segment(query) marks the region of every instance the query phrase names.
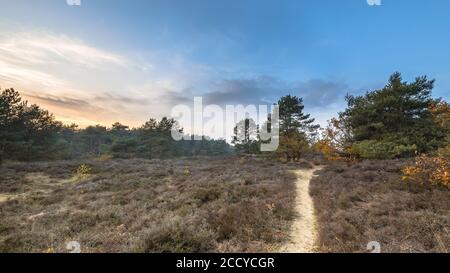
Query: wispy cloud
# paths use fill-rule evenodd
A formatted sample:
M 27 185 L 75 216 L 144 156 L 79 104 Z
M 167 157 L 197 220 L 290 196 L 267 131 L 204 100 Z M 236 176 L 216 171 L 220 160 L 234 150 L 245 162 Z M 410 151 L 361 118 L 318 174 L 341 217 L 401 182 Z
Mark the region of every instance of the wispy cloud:
M 84 110 L 88 109 L 91 110 L 100 110 L 97 108 L 93 108 L 90 103 L 84 100 L 66 97 L 49 96 L 43 95 L 24 93 L 23 95 L 28 98 L 32 99 L 36 101 L 44 102 L 45 104 L 49 104 L 61 107 L 73 109 L 78 110 Z
M 189 62 L 180 54 L 172 53 L 168 55 L 160 52 L 153 52 L 137 53 L 133 56 L 112 52 L 106 49 L 94 46 L 88 42 L 71 37 L 40 30 L 30 30 L 26 32 L 0 34 L 0 86 L 4 88 L 13 87 L 24 93 L 31 102 L 39 102 L 46 106 L 58 116 L 71 116 L 75 119 L 79 116 L 86 116 L 86 111 L 93 111 L 89 115 L 90 119 L 108 122 L 112 119 L 123 119 L 137 123 L 146 119 L 150 116 L 160 117 L 169 113 L 171 102 L 162 100 L 156 102 L 156 98 L 170 94 L 182 93 L 186 86 L 194 85 L 211 76 L 207 67 Z M 98 109 L 109 109 L 114 115 L 104 116 L 105 112 Z
M 0 84 L 7 87 L 15 87 L 30 92 L 39 92 L 54 95 L 77 93 L 78 97 L 87 94 L 93 88 L 87 88 L 83 83 L 95 81 L 95 77 L 118 69 L 125 69 L 132 64 L 127 58 L 121 55 L 97 48 L 80 40 L 44 31 L 30 31 L 28 32 L 8 33 L 0 34 Z
M 57 35 L 42 31 L 32 32 L 2 35 L 0 37 L 0 55 L 3 61 L 18 64 L 54 64 L 60 62 L 68 62 L 89 67 L 100 67 L 106 64 L 123 65 L 127 65 L 128 60 L 122 56 L 90 46 L 82 41 L 63 35 Z
M 49 87 L 58 88 L 63 87 L 65 84 L 63 80 L 48 73 L 43 72 L 36 69 L 31 68 L 22 66 L 9 62 L 0 54 L 0 80 L 5 84 L 11 84 L 15 86 L 17 84 L 21 86 L 26 85 L 38 85 L 34 87 L 40 88 L 38 87 L 51 88 Z
M 121 121 L 136 127 L 150 117 L 159 118 L 170 113 L 170 108 L 178 104 L 191 104 L 194 96 L 202 96 L 205 104 L 273 104 L 283 95 L 290 94 L 304 97 L 306 106 L 310 109 L 328 106 L 337 102 L 348 89 L 345 83 L 317 79 L 300 82 L 288 81 L 271 76 L 233 77 L 233 73 L 191 61 L 180 53 L 151 53 L 142 58 L 133 58 L 125 54 L 120 54 L 97 47 L 75 38 L 43 31 L 31 31 L 24 33 L 0 34 L 0 86 L 18 88 L 30 102 L 37 103 L 55 113 L 58 118 L 66 122 L 75 121 L 83 125 L 99 123 L 110 124 L 114 121 Z
M 85 126 L 100 123 L 107 121 L 111 123 L 112 117 L 118 115 L 110 109 L 99 106 L 92 103 L 88 100 L 70 97 L 31 93 L 23 92 L 22 94 L 24 99 L 33 103 L 37 104 L 45 109 L 50 109 L 57 114 L 58 119 L 66 123 L 70 123 L 74 122 L 82 126 Z

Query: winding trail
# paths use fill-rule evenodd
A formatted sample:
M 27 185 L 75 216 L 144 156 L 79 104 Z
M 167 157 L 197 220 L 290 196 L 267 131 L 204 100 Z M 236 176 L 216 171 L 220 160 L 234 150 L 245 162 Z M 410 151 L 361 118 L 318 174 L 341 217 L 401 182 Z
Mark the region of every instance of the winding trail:
M 295 172 L 298 177 L 296 184 L 296 201 L 295 206 L 297 217 L 294 222 L 291 229 L 290 240 L 289 242 L 281 247 L 281 252 L 286 253 L 313 253 L 315 250 L 315 243 L 317 234 L 316 225 L 316 221 L 313 202 L 309 192 L 310 181 L 313 177 L 316 171 L 320 170 L 320 168 L 316 168 L 309 170 L 300 170 Z

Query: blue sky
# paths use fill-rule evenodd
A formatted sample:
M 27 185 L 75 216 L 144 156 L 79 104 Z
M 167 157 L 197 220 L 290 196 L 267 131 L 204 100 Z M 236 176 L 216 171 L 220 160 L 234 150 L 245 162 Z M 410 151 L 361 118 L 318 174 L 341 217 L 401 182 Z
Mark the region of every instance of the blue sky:
M 208 0 L 163 1 L 135 0 L 82 0 L 81 6 L 68 6 L 65 0 L 0 0 L 0 87 L 14 87 L 22 92 L 28 100 L 44 106 L 65 122 L 74 121 L 82 125 L 101 123 L 108 125 L 117 120 L 136 126 L 151 116 L 159 117 L 168 114 L 173 105 L 192 101 L 194 95 L 203 95 L 206 102 L 215 104 L 240 103 L 269 103 L 288 93 L 304 97 L 307 109 L 322 124 L 345 107 L 344 97 L 346 93 L 355 94 L 382 87 L 392 72 L 400 71 L 408 82 L 421 74 L 437 80 L 434 96 L 449 99 L 450 81 L 450 21 L 448 0 L 382 0 L 382 6 L 369 6 L 365 0 L 294 0 L 290 1 Z

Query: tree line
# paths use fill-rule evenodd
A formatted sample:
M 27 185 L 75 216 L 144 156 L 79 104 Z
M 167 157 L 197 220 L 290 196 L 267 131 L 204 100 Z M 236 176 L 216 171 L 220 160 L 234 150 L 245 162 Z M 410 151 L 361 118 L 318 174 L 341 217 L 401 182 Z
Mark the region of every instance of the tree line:
M 359 159 L 387 159 L 407 157 L 412 157 L 419 154 L 429 154 L 443 152 L 450 153 L 450 108 L 448 103 L 441 99 L 437 99 L 432 97 L 435 80 L 430 80 L 425 76 L 417 77 L 414 82 L 409 83 L 403 80 L 401 74 L 397 72 L 391 75 L 386 86 L 378 90 L 368 91 L 363 95 L 358 96 L 346 95 L 347 108 L 342 112 L 338 113 L 338 117 L 331 120 L 326 128 L 320 129 L 318 125 L 314 124 L 315 120 L 308 114 L 304 113 L 304 106 L 302 98 L 289 95 L 282 98 L 278 101 L 280 112 L 280 147 L 274 155 L 289 160 L 296 160 L 306 153 L 313 152 L 320 152 L 330 159 L 342 158 Z M 245 137 L 244 141 L 233 140 L 238 151 L 245 153 L 259 153 L 258 145 L 262 142 L 256 137 L 259 126 L 252 120 L 244 120 L 240 127 L 245 129 Z M 239 130 L 236 126 L 235 133 Z
M 320 152 L 330 159 L 337 158 L 363 158 L 376 159 L 409 157 L 424 153 L 432 153 L 450 148 L 450 108 L 448 103 L 441 99 L 432 98 L 432 92 L 435 81 L 423 76 L 410 83 L 403 81 L 400 73 L 394 73 L 389 79 L 387 85 L 381 89 L 367 92 L 359 96 L 346 95 L 347 108 L 331 121 L 326 128 L 321 129 L 312 117 L 304 111 L 305 106 L 302 98 L 290 95 L 282 97 L 278 102 L 280 114 L 279 131 L 280 144 L 278 150 L 270 155 L 288 160 L 296 160 L 309 152 Z M 122 158 L 138 157 L 145 158 L 160 158 L 202 155 L 206 156 L 223 155 L 234 153 L 259 154 L 262 141 L 258 138 L 260 128 L 267 127 L 269 132 L 272 125 L 270 118 L 262 125 L 250 119 L 241 120 L 235 128 L 231 146 L 224 140 L 212 140 L 205 138 L 201 141 L 174 141 L 171 136 L 171 129 L 181 130 L 173 119 L 163 118 L 159 121 L 151 119 L 138 128 L 132 128 L 117 122 L 109 128 L 99 125 L 79 129 L 77 125 L 65 125 L 55 119 L 52 114 L 36 105 L 28 105 L 13 88 L 1 91 L 0 102 L 0 159 L 23 160 L 37 160 L 68 159 L 104 155 Z
M 432 97 L 435 80 L 430 80 L 425 76 L 417 77 L 414 82 L 409 83 L 403 80 L 401 74 L 397 72 L 390 76 L 387 84 L 381 89 L 367 92 L 360 96 L 346 96 L 347 108 L 331 121 L 324 131 L 322 138 L 318 144 L 330 157 L 346 157 L 376 159 L 389 159 L 415 156 L 421 154 L 431 154 L 450 149 L 450 107 L 446 101 Z
M 54 115 L 36 105 L 30 105 L 22 99 L 19 93 L 13 89 L 5 89 L 0 92 L 0 160 L 19 160 L 23 161 L 40 160 L 70 159 L 97 156 L 110 156 L 118 158 L 126 158 L 137 157 L 150 159 L 200 155 L 207 156 L 225 155 L 232 153 L 232 147 L 223 140 L 212 140 L 205 137 L 200 141 L 175 141 L 171 136 L 172 129 L 183 131 L 176 127 L 176 122 L 172 119 L 165 117 L 158 121 L 152 118 L 140 127 L 131 129 L 127 126 L 117 122 L 109 128 L 101 125 L 89 126 L 81 130 L 76 124 L 66 125 L 55 119 Z

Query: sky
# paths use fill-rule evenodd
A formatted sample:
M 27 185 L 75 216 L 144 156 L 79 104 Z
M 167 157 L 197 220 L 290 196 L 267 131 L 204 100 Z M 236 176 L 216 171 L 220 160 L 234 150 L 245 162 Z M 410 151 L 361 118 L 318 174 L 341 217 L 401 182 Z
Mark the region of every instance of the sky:
M 204 104 L 273 104 L 283 95 L 290 94 L 304 98 L 306 109 L 322 125 L 345 109 L 345 94 L 358 94 L 383 87 L 391 74 L 398 70 L 408 82 L 423 74 L 437 80 L 433 96 L 450 99 L 450 15 L 450 0 L 381 0 L 381 6 L 368 5 L 367 0 L 186 0 L 182 1 L 124 0 L 81 0 L 81 6 L 71 6 L 64 0 L 0 0 L 0 88 L 16 88 L 31 103 L 35 103 L 53 112 L 58 119 L 66 123 L 75 122 L 82 127 L 95 124 L 111 125 L 116 120 L 131 126 L 139 126 L 151 117 L 160 118 L 169 114 L 174 105 L 192 103 L 194 96 L 202 96 Z

